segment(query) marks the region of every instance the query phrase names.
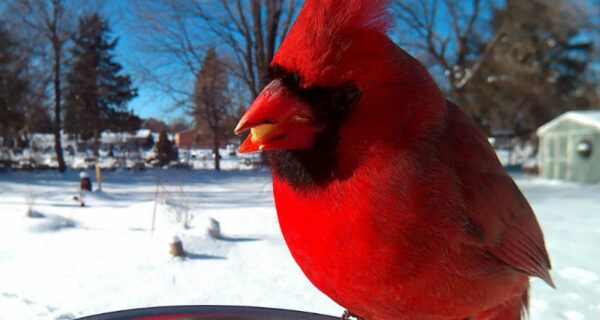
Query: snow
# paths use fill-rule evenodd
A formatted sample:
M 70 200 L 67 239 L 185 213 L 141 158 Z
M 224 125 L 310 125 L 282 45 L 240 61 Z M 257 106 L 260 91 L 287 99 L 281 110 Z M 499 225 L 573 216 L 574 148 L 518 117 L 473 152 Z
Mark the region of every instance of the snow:
M 597 127 L 600 128 L 600 111 L 596 110 L 581 110 L 579 111 L 572 111 L 570 112 L 582 122 L 587 123 L 588 123 L 592 124 Z
M 281 236 L 273 204 L 269 173 L 261 170 L 232 170 L 219 173 L 207 170 L 150 169 L 143 172 L 125 171 L 103 172 L 102 191 L 87 192 L 83 194 L 84 208 L 72 197 L 78 193 L 79 172 L 72 170 L 63 175 L 53 172 L 7 172 L 0 175 L 0 319 L 70 319 L 86 315 L 121 309 L 165 305 L 202 304 L 247 305 L 293 309 L 340 316 L 343 309 L 313 287 L 293 261 Z M 583 320 L 600 319 L 600 267 L 598 263 L 600 232 L 600 185 L 586 185 L 544 180 L 533 176 L 517 175 L 516 180 L 532 205 L 545 233 L 547 245 L 553 264 L 553 276 L 558 289 L 554 290 L 538 279 L 532 279 L 530 311 L 532 320 L 560 319 Z M 187 254 L 185 258 L 171 258 L 168 246 L 175 236 L 180 239 Z M 186 230 L 177 222 L 177 212 L 193 215 Z M 212 219 L 218 220 L 221 236 L 214 238 L 207 235 L 213 224 Z M 39 214 L 32 217 L 25 216 L 29 209 Z M 153 214 L 156 207 L 156 216 L 152 232 Z M 173 203 L 188 203 L 174 208 Z
M 569 268 L 563 270 L 558 274 L 562 277 L 568 279 L 572 279 L 584 285 L 587 285 L 595 282 L 598 280 L 598 276 L 591 272 L 584 270 L 576 268 L 569 267 Z

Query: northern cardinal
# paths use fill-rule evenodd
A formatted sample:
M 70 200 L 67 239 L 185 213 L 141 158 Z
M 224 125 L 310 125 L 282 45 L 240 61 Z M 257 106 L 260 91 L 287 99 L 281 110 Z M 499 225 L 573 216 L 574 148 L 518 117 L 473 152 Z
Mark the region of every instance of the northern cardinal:
M 520 319 L 527 307 L 529 276 L 538 276 L 554 287 L 549 271 L 550 264 L 541 229 L 527 201 L 500 163 L 484 134 L 461 109 L 443 98 L 441 91 L 423 65 L 393 43 L 386 35 L 389 23 L 386 0 L 307 0 L 289 33 L 272 61 L 269 83 L 240 120 L 235 133 L 252 130 L 240 148 L 240 152 L 266 150 L 272 164 L 274 200 L 282 233 L 294 259 L 314 285 L 356 317 L 370 320 L 385 319 L 509 320 Z

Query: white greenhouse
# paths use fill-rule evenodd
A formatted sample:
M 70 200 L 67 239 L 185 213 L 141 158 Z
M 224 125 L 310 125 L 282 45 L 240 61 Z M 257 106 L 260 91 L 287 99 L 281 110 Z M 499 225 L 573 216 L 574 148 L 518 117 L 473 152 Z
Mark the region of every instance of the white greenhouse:
M 600 110 L 590 110 L 588 111 L 569 111 L 540 127 L 537 131 L 540 141 L 539 153 L 540 159 L 540 176 L 551 179 L 558 179 L 584 183 L 600 183 Z

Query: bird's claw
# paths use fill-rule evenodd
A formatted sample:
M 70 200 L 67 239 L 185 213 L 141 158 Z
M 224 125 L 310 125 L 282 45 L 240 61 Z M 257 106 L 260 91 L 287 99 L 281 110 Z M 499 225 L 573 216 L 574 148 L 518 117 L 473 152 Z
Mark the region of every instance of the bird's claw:
M 365 320 L 365 319 L 347 310 L 345 310 L 341 318 L 341 320 L 349 320 L 353 319 L 358 320 Z

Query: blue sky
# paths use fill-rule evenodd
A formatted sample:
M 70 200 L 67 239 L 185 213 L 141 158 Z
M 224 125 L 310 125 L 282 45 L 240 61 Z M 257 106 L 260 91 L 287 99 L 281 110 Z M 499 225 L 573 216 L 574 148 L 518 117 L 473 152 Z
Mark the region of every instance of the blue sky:
M 131 76 L 135 85 L 138 89 L 138 96 L 133 99 L 129 102 L 128 107 L 133 110 L 135 114 L 143 118 L 147 118 L 151 117 L 165 121 L 178 117 L 186 116 L 183 110 L 178 110 L 172 111 L 173 100 L 169 96 L 164 93 L 154 89 L 147 83 L 141 82 L 135 70 L 135 64 L 149 58 L 142 52 L 135 47 L 135 41 L 127 22 L 134 18 L 126 1 L 110 0 L 104 2 L 102 10 L 108 18 L 113 37 L 120 37 L 115 52 L 115 60 L 123 66 L 123 71 Z
M 147 63 L 151 60 L 151 55 L 137 49 L 135 43 L 135 39 L 133 35 L 137 30 L 132 30 L 127 22 L 135 19 L 131 11 L 132 7 L 132 1 L 110 0 L 106 0 L 101 4 L 102 10 L 109 19 L 109 24 L 113 32 L 113 36 L 119 37 L 119 42 L 116 49 L 116 60 L 124 66 L 124 72 L 131 75 L 135 84 L 138 88 L 138 96 L 129 103 L 129 107 L 139 116 L 143 118 L 151 117 L 167 121 L 176 117 L 186 116 L 184 111 L 180 109 L 173 111 L 172 108 L 174 102 L 168 95 L 161 91 L 152 89 L 150 84 L 141 82 L 135 69 L 136 64 L 143 63 Z M 449 26 L 438 23 L 437 27 L 442 34 L 447 30 Z M 446 79 L 442 76 L 437 78 L 438 82 L 443 86 Z M 394 40 L 398 40 L 398 35 L 390 35 Z M 592 67 L 599 68 L 596 63 Z

